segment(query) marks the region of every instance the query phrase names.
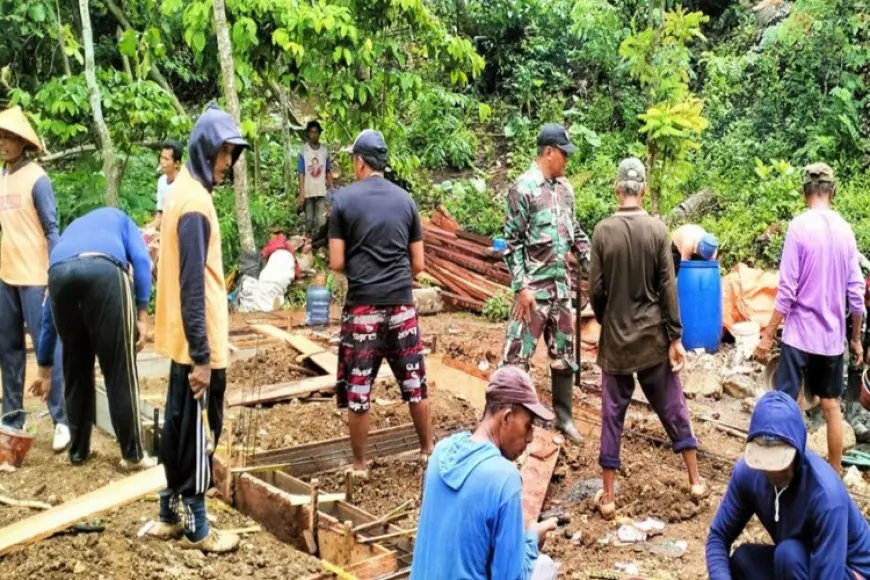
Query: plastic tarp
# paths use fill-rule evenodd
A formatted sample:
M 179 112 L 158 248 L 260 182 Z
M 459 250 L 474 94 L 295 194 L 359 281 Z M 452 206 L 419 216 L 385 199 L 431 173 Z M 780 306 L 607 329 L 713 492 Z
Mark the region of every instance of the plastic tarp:
M 757 323 L 762 329 L 766 326 L 773 313 L 779 276 L 777 271 L 759 270 L 740 263 L 723 278 L 723 327 L 730 332 L 736 322 L 751 321 Z

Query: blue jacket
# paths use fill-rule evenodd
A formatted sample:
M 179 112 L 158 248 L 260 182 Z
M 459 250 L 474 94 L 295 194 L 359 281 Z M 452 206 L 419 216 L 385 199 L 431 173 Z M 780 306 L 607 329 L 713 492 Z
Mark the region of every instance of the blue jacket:
M 445 439 L 436 446 L 425 475 L 424 493 L 411 571 L 411 580 L 519 580 L 530 578 L 538 556 L 538 536 L 534 531 L 524 532 L 523 523 L 521 476 L 515 465 L 503 457 L 498 449 L 489 441 L 481 442 L 472 440 L 470 433 L 464 432 Z
M 138 309 L 147 309 L 150 299 L 152 282 L 151 261 L 142 235 L 135 223 L 121 210 L 107 207 L 95 210 L 73 221 L 67 228 L 50 254 L 50 267 L 84 253 L 100 253 L 111 257 L 126 268 L 132 264 L 134 279 L 134 292 Z M 40 340 L 36 350 L 37 361 L 40 366 L 52 366 L 57 336 L 49 300 L 45 299 Z
M 850 497 L 841 480 L 826 461 L 806 449 L 807 431 L 803 421 L 803 415 L 794 400 L 783 392 L 770 392 L 760 399 L 750 421 L 749 440 L 760 434 L 784 439 L 798 450 L 795 478 L 776 500 L 774 487 L 762 472 L 750 469 L 741 458 L 735 466 L 728 488 L 711 527 L 706 546 L 707 569 L 711 580 L 730 580 L 729 555 L 731 546 L 753 515 L 757 516 L 775 544 L 790 539 L 797 539 L 805 544 L 810 555 L 810 579 L 815 580 L 830 580 L 841 577 L 844 565 L 870 579 L 870 530 L 862 514 Z

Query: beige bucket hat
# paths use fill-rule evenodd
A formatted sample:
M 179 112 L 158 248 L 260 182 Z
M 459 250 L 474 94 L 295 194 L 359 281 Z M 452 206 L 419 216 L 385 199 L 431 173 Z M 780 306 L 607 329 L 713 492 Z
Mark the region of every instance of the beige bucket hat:
M 33 146 L 39 152 L 43 152 L 43 147 L 39 138 L 20 107 L 15 106 L 0 112 L 0 130 L 4 130 L 14 134 Z

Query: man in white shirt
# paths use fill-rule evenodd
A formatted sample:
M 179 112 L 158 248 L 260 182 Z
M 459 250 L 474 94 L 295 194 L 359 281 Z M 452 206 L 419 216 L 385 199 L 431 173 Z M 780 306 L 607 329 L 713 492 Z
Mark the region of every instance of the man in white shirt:
M 311 239 L 326 222 L 326 195 L 327 189 L 333 187 L 332 162 L 328 149 L 320 144 L 320 136 L 322 132 L 322 127 L 318 121 L 314 120 L 308 123 L 306 127 L 307 142 L 304 143 L 298 156 L 299 190 L 298 202 L 300 207 L 304 208 L 306 234 Z
M 149 227 L 159 230 L 162 219 L 163 206 L 171 186 L 179 172 L 181 167 L 183 152 L 182 146 L 179 142 L 172 140 L 162 142 L 160 153 L 159 164 L 162 174 L 158 181 L 157 187 L 156 208 L 156 213 Z

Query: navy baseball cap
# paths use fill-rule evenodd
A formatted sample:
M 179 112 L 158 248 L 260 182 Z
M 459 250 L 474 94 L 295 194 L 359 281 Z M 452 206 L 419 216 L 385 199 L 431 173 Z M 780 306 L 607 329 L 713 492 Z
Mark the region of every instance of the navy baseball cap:
M 387 147 L 382 134 L 378 131 L 371 129 L 366 129 L 359 134 L 354 142 L 351 146 L 344 149 L 344 151 L 356 155 L 378 158 L 384 158 L 387 154 Z
M 565 129 L 562 125 L 555 123 L 548 123 L 543 126 L 537 138 L 537 143 L 538 147 L 551 146 L 557 147 L 565 153 L 571 155 L 577 151 L 577 147 L 570 142 Z

